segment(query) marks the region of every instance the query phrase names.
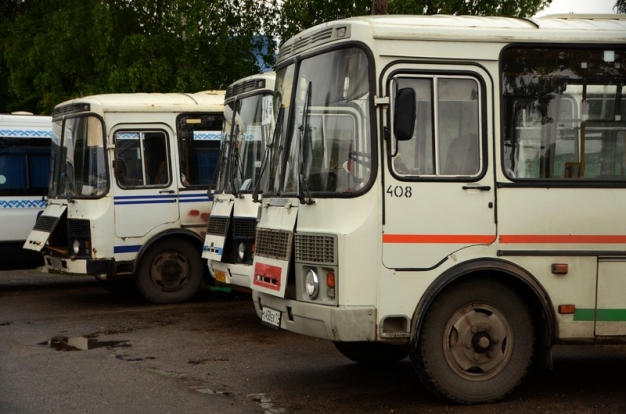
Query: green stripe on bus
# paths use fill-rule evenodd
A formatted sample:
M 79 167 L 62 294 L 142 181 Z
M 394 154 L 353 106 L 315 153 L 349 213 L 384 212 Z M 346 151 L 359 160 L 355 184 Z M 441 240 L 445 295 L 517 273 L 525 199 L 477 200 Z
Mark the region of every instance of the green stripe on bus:
M 576 309 L 574 316 L 574 321 L 595 321 L 621 322 L 626 321 L 626 309 L 598 309 L 596 318 L 596 309 Z

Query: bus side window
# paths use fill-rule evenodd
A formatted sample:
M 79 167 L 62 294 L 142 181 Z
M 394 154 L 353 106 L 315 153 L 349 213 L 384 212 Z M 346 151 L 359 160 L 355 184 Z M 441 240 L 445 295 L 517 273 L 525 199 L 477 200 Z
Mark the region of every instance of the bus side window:
M 392 168 L 398 176 L 439 176 L 443 178 L 470 176 L 478 175 L 481 169 L 480 156 L 479 103 L 479 84 L 475 79 L 463 77 L 408 76 L 396 79 L 398 89 L 411 88 L 415 91 L 416 106 L 414 136 L 408 140 L 398 140 L 398 152 L 392 159 Z M 433 119 L 437 119 L 436 125 Z

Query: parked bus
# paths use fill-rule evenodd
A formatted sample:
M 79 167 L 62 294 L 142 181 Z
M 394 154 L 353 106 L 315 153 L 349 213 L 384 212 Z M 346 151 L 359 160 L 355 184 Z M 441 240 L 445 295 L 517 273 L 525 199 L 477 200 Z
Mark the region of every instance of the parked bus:
M 50 171 L 50 141 L 52 134 L 52 122 L 50 116 L 36 116 L 29 113 L 16 113 L 14 114 L 0 114 L 0 206 L 2 229 L 0 233 L 0 249 L 3 259 L 0 265 L 1 270 L 36 268 L 43 264 L 42 255 L 26 251 L 22 247 L 39 214 L 45 207 L 44 193 L 47 187 Z
M 211 273 L 217 281 L 249 288 L 251 280 L 257 217 L 259 204 L 253 202 L 254 192 L 259 193 L 263 186 L 261 182 L 261 173 L 266 165 L 265 160 L 266 148 L 270 143 L 273 123 L 272 108 L 275 72 L 269 72 L 248 77 L 231 84 L 226 93 L 224 112 L 225 116 L 218 177 L 211 214 L 207 227 L 203 256 L 207 259 Z
M 419 377 L 429 390 L 460 403 L 483 403 L 505 398 L 523 378 L 534 354 L 549 359 L 553 344 L 626 344 L 626 218 L 622 202 L 626 200 L 626 19 L 620 15 L 588 16 L 566 15 L 536 19 L 442 16 L 372 16 L 333 21 L 304 31 L 282 45 L 277 62 L 274 154 L 258 222 L 252 287 L 255 307 L 264 325 L 333 341 L 340 352 L 356 362 L 394 362 L 409 356 Z
M 173 303 L 188 300 L 196 293 L 204 276 L 210 279 L 201 255 L 211 203 L 209 190 L 218 159 L 223 117 L 224 91 L 210 91 L 191 94 L 124 94 L 96 95 L 64 102 L 56 107 L 53 114 L 52 175 L 48 192 L 48 204 L 26 241 L 24 248 L 43 252 L 46 268 L 51 272 L 96 276 L 110 290 L 122 290 L 129 280 L 147 300 L 156 303 Z

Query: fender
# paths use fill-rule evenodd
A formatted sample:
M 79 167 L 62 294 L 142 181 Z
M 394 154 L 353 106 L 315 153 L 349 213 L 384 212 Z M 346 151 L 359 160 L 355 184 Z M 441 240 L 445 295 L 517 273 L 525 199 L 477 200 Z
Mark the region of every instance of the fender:
M 510 285 L 513 284 L 522 285 L 527 294 L 521 296 L 528 305 L 527 295 L 531 293 L 540 305 L 541 314 L 546 316 L 543 336 L 544 346 L 549 347 L 555 341 L 557 325 L 554 308 L 549 297 L 544 289 L 534 276 L 515 264 L 501 259 L 488 259 L 482 258 L 461 263 L 445 271 L 433 282 L 422 296 L 414 312 L 412 319 L 410 348 L 416 348 L 417 340 L 426 312 L 434 300 L 443 289 L 456 281 L 475 273 L 489 273 L 493 275 L 498 274 L 503 281 Z M 529 311 L 535 315 L 538 311 L 537 307 L 529 307 Z

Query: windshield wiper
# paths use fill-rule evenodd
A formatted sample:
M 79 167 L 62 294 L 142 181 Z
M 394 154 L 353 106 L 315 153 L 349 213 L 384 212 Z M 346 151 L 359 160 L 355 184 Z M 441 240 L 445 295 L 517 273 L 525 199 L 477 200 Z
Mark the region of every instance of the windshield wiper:
M 271 141 L 267 141 L 266 146 L 263 157 L 259 174 L 257 179 L 255 183 L 252 195 L 252 201 L 256 203 L 260 202 L 259 197 L 259 187 L 268 164 L 273 157 L 273 152 L 272 152 L 274 144 L 280 139 L 282 132 L 282 128 L 284 113 L 284 107 L 281 106 L 277 118 L 273 135 Z
M 312 88 L 312 82 L 309 82 L 307 88 L 305 101 L 303 109 L 303 116 L 301 124 L 299 128 L 300 133 L 299 138 L 298 165 L 298 169 L 297 196 L 300 202 L 309 205 L 316 203 L 312 200 L 308 186 L 308 176 L 305 177 L 306 170 L 305 165 L 309 160 L 305 158 L 305 144 L 309 144 L 311 129 L 309 123 L 310 118 L 309 114 L 311 102 Z M 304 192 L 302 188 L 304 185 Z
M 229 177 L 233 195 L 238 198 L 240 197 L 239 188 L 239 184 L 236 175 L 238 174 L 241 178 L 243 175 L 243 171 L 241 171 L 239 163 L 239 149 L 237 143 L 237 138 L 239 131 L 239 125 L 235 125 L 233 135 L 233 139 L 231 139 L 230 160 Z

